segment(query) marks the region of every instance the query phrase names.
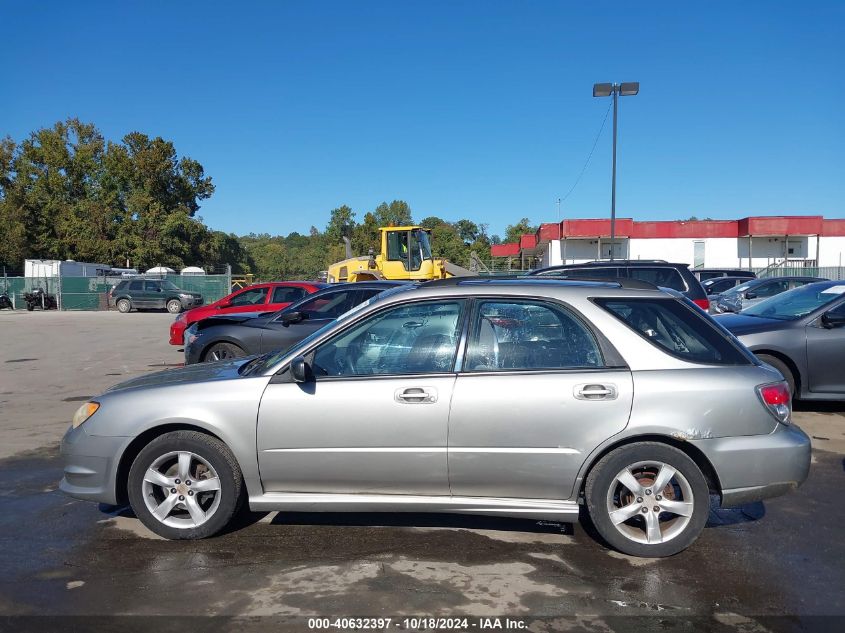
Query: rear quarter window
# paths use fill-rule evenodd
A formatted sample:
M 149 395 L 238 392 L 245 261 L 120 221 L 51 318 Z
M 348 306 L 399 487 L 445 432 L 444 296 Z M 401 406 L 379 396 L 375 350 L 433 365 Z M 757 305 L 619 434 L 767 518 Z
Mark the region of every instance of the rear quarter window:
M 675 299 L 649 299 L 627 298 L 618 299 L 600 298 L 593 301 L 636 332 L 640 336 L 667 353 L 688 362 L 715 365 L 753 365 L 750 353 L 746 352 L 704 314 L 695 308 Z
M 670 267 L 638 267 L 629 267 L 629 276 L 634 279 L 651 283 L 657 286 L 684 292 L 688 289 L 686 284 L 681 274 L 677 269 Z

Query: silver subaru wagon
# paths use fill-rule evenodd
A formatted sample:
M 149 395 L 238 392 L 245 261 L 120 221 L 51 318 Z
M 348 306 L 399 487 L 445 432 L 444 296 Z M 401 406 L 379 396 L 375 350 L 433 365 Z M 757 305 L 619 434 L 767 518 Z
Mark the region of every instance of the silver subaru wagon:
M 583 505 L 600 535 L 610 546 L 634 556 L 669 556 L 686 548 L 699 536 L 707 520 L 712 497 L 728 507 L 787 493 L 805 481 L 810 465 L 810 440 L 791 420 L 789 389 L 778 371 L 761 363 L 732 336 L 685 298 L 633 280 L 608 283 L 546 279 L 498 280 L 489 278 L 439 281 L 392 289 L 350 311 L 289 349 L 274 353 L 151 374 L 117 385 L 79 409 L 61 445 L 65 463 L 61 490 L 74 497 L 112 504 L 129 502 L 136 516 L 151 530 L 170 539 L 204 538 L 221 531 L 245 502 L 254 511 L 450 512 L 574 521 Z

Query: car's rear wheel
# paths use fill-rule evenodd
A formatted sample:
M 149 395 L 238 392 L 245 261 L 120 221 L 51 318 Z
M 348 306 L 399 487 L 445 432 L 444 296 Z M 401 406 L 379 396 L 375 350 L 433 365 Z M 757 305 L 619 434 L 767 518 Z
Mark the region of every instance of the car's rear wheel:
M 781 360 L 772 356 L 764 354 L 759 354 L 758 357 L 761 361 L 768 364 L 777 369 L 781 373 L 788 384 L 791 396 L 794 400 L 796 395 L 795 384 L 795 378 L 792 372 L 786 364 Z
M 167 301 L 166 306 L 167 311 L 172 314 L 177 314 L 181 313 L 182 309 L 182 305 L 180 301 L 176 299 L 172 299 Z
M 209 362 L 224 360 L 228 360 L 245 356 L 246 354 L 244 350 L 236 345 L 229 343 L 216 343 L 210 347 L 204 356 L 204 361 Z
M 598 532 L 610 546 L 626 554 L 643 557 L 663 557 L 673 555 L 685 549 L 695 541 L 705 526 L 709 511 L 709 490 L 705 477 L 694 461 L 679 449 L 656 442 L 642 442 L 621 447 L 610 452 L 597 463 L 588 476 L 585 491 L 587 507 L 590 517 Z
M 132 307 L 129 299 L 125 299 L 118 300 L 116 305 L 119 312 L 122 313 L 129 313 Z
M 128 495 L 132 509 L 144 525 L 157 534 L 169 539 L 198 539 L 214 535 L 227 525 L 242 503 L 244 494 L 243 478 L 235 459 L 228 447 L 217 439 L 202 433 L 193 431 L 176 431 L 159 436 L 143 448 L 132 464 L 128 480 Z

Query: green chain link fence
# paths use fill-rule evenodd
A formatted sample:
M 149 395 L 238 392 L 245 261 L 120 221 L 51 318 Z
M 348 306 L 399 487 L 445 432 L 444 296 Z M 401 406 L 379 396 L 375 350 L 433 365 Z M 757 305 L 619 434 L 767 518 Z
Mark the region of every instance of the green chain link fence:
M 16 309 L 25 309 L 24 293 L 40 288 L 44 289 L 48 294 L 56 296 L 60 310 L 85 310 L 89 311 L 108 310 L 108 291 L 125 278 L 117 277 L 63 277 L 46 278 L 0 277 L 0 292 L 6 292 Z M 219 275 L 206 275 L 184 276 L 178 275 L 156 276 L 155 279 L 167 279 L 183 290 L 202 293 L 205 304 L 209 304 L 230 294 L 231 276 L 226 274 Z

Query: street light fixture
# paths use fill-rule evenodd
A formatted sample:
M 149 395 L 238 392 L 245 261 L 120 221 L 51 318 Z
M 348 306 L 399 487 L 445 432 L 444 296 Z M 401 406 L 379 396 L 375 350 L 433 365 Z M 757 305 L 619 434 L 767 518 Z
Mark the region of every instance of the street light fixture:
M 615 218 L 616 188 L 616 158 L 617 136 L 617 120 L 618 96 L 633 96 L 638 94 L 639 90 L 639 82 L 625 82 L 621 83 L 596 83 L 593 87 L 593 97 L 602 97 L 613 96 L 613 140 L 612 163 L 612 196 L 611 219 L 611 236 L 610 259 L 613 260 L 613 248 L 615 244 Z

